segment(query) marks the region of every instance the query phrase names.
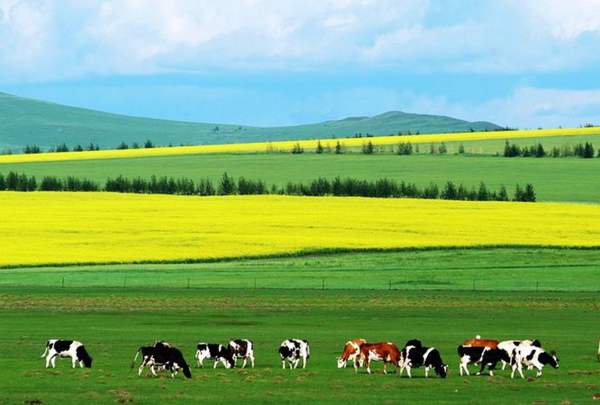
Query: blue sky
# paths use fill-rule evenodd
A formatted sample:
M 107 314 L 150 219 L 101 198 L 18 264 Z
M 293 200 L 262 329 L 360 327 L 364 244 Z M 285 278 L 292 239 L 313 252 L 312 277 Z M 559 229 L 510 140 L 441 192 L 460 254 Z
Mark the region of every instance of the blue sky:
M 269 125 L 279 125 L 312 122 L 358 115 L 372 115 L 392 110 L 450 115 L 470 120 L 488 120 L 503 125 L 526 127 L 576 126 L 587 122 L 600 123 L 600 0 L 502 0 L 486 1 L 456 0 L 277 0 L 180 0 L 176 1 L 140 0 L 98 1 L 0 0 L 0 91 L 118 113 L 183 120 Z

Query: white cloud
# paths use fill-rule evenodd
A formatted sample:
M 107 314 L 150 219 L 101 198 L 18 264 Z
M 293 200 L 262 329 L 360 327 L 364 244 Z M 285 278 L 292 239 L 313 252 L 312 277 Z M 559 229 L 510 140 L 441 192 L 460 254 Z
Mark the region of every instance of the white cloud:
M 587 123 L 600 124 L 600 89 L 580 90 L 573 90 L 527 87 L 518 88 L 510 97 L 493 100 L 483 104 L 479 109 L 479 113 L 490 117 L 500 123 L 532 128 L 540 126 L 544 127 L 577 126 Z
M 319 69 L 337 69 L 348 64 L 365 67 L 382 66 L 407 71 L 540 72 L 593 66 L 600 61 L 597 43 L 600 38 L 600 0 L 533 0 L 529 1 L 509 0 L 468 3 L 472 6 L 444 10 L 444 5 L 426 0 L 161 0 L 92 0 L 83 2 L 75 0 L 0 0 L 0 82 L 70 78 L 90 75 L 141 74 L 187 71 L 274 69 L 296 70 Z
M 534 31 L 540 31 L 548 33 L 555 39 L 563 41 L 571 41 L 586 33 L 600 33 L 600 2 L 597 0 L 546 0 L 542 1 L 538 0 L 530 1 L 518 1 L 517 6 L 528 19 L 537 22 L 530 27 Z

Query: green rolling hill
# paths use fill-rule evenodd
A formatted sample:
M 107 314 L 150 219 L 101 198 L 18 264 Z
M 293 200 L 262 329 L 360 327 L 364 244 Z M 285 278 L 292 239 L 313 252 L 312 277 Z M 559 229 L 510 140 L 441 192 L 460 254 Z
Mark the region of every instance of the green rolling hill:
M 450 132 L 474 130 L 497 129 L 497 125 L 487 122 L 470 122 L 449 117 L 441 116 L 416 114 L 394 111 L 371 117 L 351 117 L 344 119 L 304 125 L 276 127 L 258 127 L 228 124 L 182 122 L 126 116 L 73 107 L 0 93 L 0 148 L 18 151 L 26 145 L 34 144 L 46 149 L 64 143 L 70 146 L 79 144 L 86 145 L 92 142 L 103 148 L 111 148 L 122 142 L 131 143 L 135 142 L 142 143 L 148 139 L 159 145 L 235 143 L 287 139 L 314 139 L 319 138 L 352 136 L 356 134 L 388 134 L 412 132 L 429 133 Z

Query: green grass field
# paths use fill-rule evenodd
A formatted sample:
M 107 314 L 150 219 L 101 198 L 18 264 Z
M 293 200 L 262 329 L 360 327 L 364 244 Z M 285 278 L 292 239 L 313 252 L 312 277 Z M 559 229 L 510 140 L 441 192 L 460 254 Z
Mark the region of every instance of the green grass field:
M 591 403 L 593 394 L 600 392 L 600 363 L 596 361 L 600 251 L 551 249 L 451 250 L 327 255 L 184 265 L 111 266 L 1 270 L 0 303 L 3 353 L 0 370 L 0 403 L 80 403 L 86 401 L 105 403 L 153 403 L 202 401 L 225 402 L 325 402 L 358 401 L 393 403 L 406 401 L 480 403 Z M 193 380 L 139 377 L 129 367 L 136 348 L 162 338 L 180 347 L 189 362 L 193 361 L 196 341 L 224 342 L 233 337 L 250 337 L 256 344 L 257 367 L 253 370 L 193 369 Z M 546 369 L 542 379 L 510 380 L 508 371 L 498 372 L 496 377 L 459 377 L 456 345 L 477 334 L 502 339 L 536 337 L 549 349 L 556 350 L 562 363 L 558 370 Z M 335 359 L 347 339 L 361 336 L 371 341 L 392 341 L 400 345 L 415 336 L 438 348 L 450 369 L 449 379 L 423 378 L 423 370 L 415 371 L 413 380 L 382 374 L 380 364 L 374 366 L 375 376 L 336 368 Z M 52 337 L 75 338 L 84 342 L 95 360 L 92 370 L 71 369 L 69 360 L 58 360 L 56 370 L 46 370 L 40 357 L 46 340 Z M 288 337 L 307 338 L 311 345 L 311 357 L 307 370 L 281 370 L 277 353 L 279 342 Z M 480 282 L 474 291 L 469 287 L 474 276 Z M 389 279 L 394 280 L 393 290 L 387 290 Z M 61 278 L 67 279 L 64 289 L 59 287 Z M 323 277 L 327 282 L 325 290 L 320 289 Z M 191 289 L 184 284 L 191 278 Z M 129 284 L 121 285 L 126 275 Z M 536 293 L 538 281 L 543 285 Z
M 600 171 L 600 159 L 558 158 L 509 158 L 485 156 L 426 155 L 402 156 L 383 154 L 370 155 L 356 154 L 337 155 L 305 153 L 301 155 L 282 154 L 214 155 L 196 155 L 126 159 L 115 159 L 99 161 L 89 160 L 57 162 L 8 164 L 0 164 L 0 174 L 12 170 L 37 176 L 52 175 L 62 177 L 70 175 L 94 179 L 103 183 L 109 177 L 115 177 L 121 174 L 130 177 L 149 177 L 153 175 L 197 178 L 209 177 L 216 181 L 226 171 L 231 175 L 264 180 L 269 184 L 282 185 L 289 181 L 309 181 L 321 176 L 332 178 L 336 176 L 372 179 L 387 177 L 416 183 L 422 187 L 432 182 L 442 185 L 449 180 L 476 188 L 482 180 L 490 188 L 497 189 L 503 184 L 512 192 L 516 184 L 533 183 L 539 200 L 554 201 L 600 202 L 600 189 L 594 173 Z
M 509 290 L 600 291 L 600 249 L 585 250 L 546 248 L 474 248 L 467 249 L 404 250 L 386 252 L 322 254 L 293 257 L 225 261 L 212 263 L 116 265 L 0 269 L 0 287 L 53 287 L 78 288 L 82 287 L 135 288 L 171 288 L 292 289 L 362 289 L 441 290 Z

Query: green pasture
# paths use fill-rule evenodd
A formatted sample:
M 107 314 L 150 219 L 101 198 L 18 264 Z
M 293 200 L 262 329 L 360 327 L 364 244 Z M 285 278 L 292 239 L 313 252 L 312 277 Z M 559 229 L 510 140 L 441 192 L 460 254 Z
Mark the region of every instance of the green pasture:
M 209 263 L 183 264 L 142 264 L 0 269 L 0 287 L 50 287 L 59 288 L 104 287 L 118 289 L 151 288 L 205 289 L 209 288 L 252 289 L 320 289 L 435 290 L 454 290 L 479 291 L 483 290 L 574 291 L 600 291 L 600 249 L 583 250 L 547 248 L 474 248 L 469 249 L 409 250 L 361 253 L 320 254 L 279 258 L 247 259 Z
M 496 292 L 328 290 L 202 290 L 143 288 L 120 290 L 101 288 L 0 288 L 1 339 L 3 354 L 0 363 L 0 403 L 177 403 L 203 402 L 288 403 L 362 402 L 375 403 L 403 403 L 409 401 L 445 403 L 591 403 L 593 394 L 600 392 L 600 364 L 596 359 L 598 312 L 598 293 Z M 495 377 L 459 377 L 455 347 L 465 339 L 477 334 L 503 339 L 510 338 L 536 337 L 549 349 L 556 350 L 561 361 L 559 369 L 546 369 L 543 377 L 511 380 L 508 371 L 499 371 Z M 180 347 L 191 364 L 197 341 L 224 342 L 233 337 L 246 337 L 255 341 L 256 369 L 192 369 L 193 379 L 138 377 L 129 365 L 137 348 L 162 338 Z M 371 341 L 392 341 L 400 345 L 410 338 L 420 338 L 425 344 L 439 348 L 451 371 L 447 379 L 423 378 L 423 370 L 415 370 L 413 379 L 383 374 L 380 363 L 374 366 L 374 375 L 368 375 L 362 370 L 356 376 L 352 369 L 337 369 L 335 360 L 346 340 L 361 336 Z M 71 369 L 69 360 L 58 360 L 56 369 L 44 369 L 44 360 L 40 358 L 46 340 L 52 337 L 75 338 L 85 343 L 94 360 L 92 369 Z M 281 370 L 277 353 L 279 342 L 288 337 L 300 337 L 310 340 L 311 356 L 307 370 Z
M 216 181 L 226 172 L 233 176 L 264 180 L 269 184 L 283 185 L 290 181 L 309 181 L 319 177 L 333 178 L 337 176 L 370 179 L 385 177 L 412 182 L 422 187 L 432 182 L 442 186 L 448 181 L 478 187 L 481 180 L 494 190 L 505 184 L 512 194 L 516 184 L 533 183 L 539 200 L 551 201 L 599 202 L 600 198 L 597 175 L 600 171 L 600 159 L 560 158 L 508 158 L 488 156 L 432 155 L 399 156 L 388 154 L 365 155 L 358 153 L 340 155 L 305 153 L 300 155 L 284 154 L 244 154 L 194 155 L 120 159 L 8 164 L 0 164 L 0 173 L 6 173 L 11 170 L 34 175 L 40 179 L 46 175 L 65 177 L 69 175 L 96 180 L 103 185 L 107 178 L 122 175 L 129 177 L 171 176 L 197 179 L 208 177 Z

